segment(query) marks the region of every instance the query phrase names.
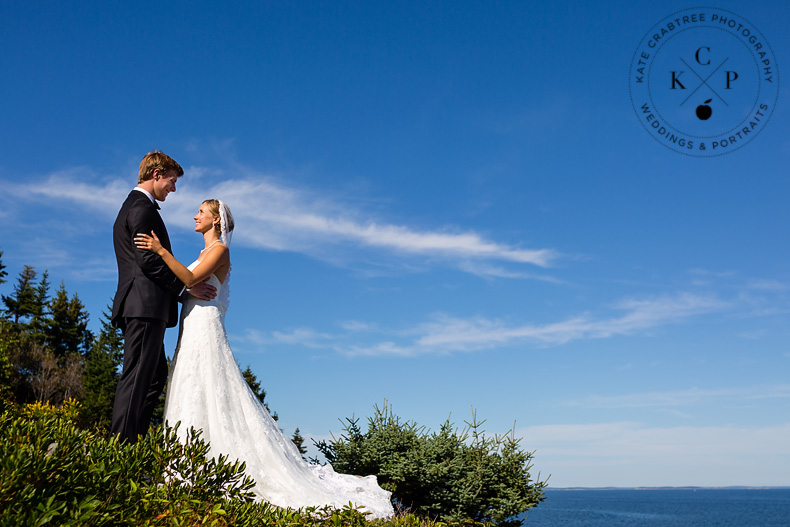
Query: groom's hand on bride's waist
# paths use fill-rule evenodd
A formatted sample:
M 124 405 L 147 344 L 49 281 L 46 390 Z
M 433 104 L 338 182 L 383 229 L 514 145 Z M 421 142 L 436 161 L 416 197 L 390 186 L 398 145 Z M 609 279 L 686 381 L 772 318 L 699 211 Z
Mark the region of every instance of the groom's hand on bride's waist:
M 186 290 L 188 293 L 197 298 L 205 300 L 210 300 L 216 297 L 216 288 L 211 285 L 206 283 L 207 277 L 204 281 L 194 285 Z

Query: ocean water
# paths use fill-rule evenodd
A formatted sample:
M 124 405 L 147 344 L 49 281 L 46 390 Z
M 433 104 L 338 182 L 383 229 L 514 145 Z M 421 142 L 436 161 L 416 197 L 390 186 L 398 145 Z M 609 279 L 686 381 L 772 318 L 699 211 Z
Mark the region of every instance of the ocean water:
M 790 488 L 769 489 L 629 489 L 573 490 L 550 489 L 546 490 L 546 500 L 526 514 L 523 525 L 527 527 L 610 527 L 623 526 L 646 527 L 790 527 Z

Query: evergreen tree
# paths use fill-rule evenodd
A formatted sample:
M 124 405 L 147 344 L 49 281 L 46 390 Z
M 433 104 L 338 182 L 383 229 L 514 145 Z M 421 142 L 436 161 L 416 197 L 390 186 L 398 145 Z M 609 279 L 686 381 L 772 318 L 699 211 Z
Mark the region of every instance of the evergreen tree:
M 36 280 L 37 274 L 33 266 L 25 266 L 18 279 L 11 296 L 2 295 L 4 321 L 2 336 L 2 362 L 10 363 L 10 370 L 3 365 L 3 376 L 16 402 L 45 401 L 57 404 L 68 398 L 77 396 L 82 388 L 83 360 L 82 355 L 93 337 L 87 329 L 88 316 L 77 296 L 70 300 L 62 284 L 56 298 L 50 302 L 48 272 L 43 273 L 40 281 Z
M 0 376 L 3 386 L 2 390 L 7 400 L 19 403 L 31 402 L 35 399 L 30 381 L 30 375 L 35 369 L 36 363 L 32 356 L 33 343 L 26 333 L 20 330 L 19 325 L 10 320 L 2 319 L 0 323 L 0 371 Z
M 81 401 L 82 405 L 80 413 L 83 423 L 95 426 L 100 429 L 109 430 L 111 425 L 112 414 L 115 392 L 120 375 L 120 367 L 122 363 L 123 347 L 123 336 L 120 330 L 111 323 L 111 307 L 107 306 L 107 310 L 102 313 L 101 330 L 98 336 L 94 341 L 85 358 L 85 372 L 83 382 L 83 393 Z
M 41 280 L 35 288 L 34 301 L 35 310 L 31 315 L 30 320 L 27 326 L 31 333 L 32 337 L 38 341 L 46 338 L 50 305 L 49 298 L 49 291 L 50 283 L 48 279 L 49 275 L 48 270 L 44 270 Z
M 0 250 L 0 284 L 2 284 L 6 282 L 5 277 L 7 276 L 7 272 L 5 270 L 5 266 L 2 261 L 3 252 L 4 251 Z
M 35 281 L 37 274 L 35 270 L 32 266 L 26 266 L 21 273 L 14 288 L 13 296 L 8 296 L 2 295 L 2 301 L 5 306 L 2 314 L 16 325 L 24 323 L 37 314 L 43 312 L 43 306 L 37 303 L 38 295 Z
M 8 322 L 4 319 L 0 319 L 0 409 L 4 406 L 6 402 L 11 400 L 11 383 L 13 371 L 13 367 L 9 352 L 8 334 L 9 326 Z M 7 275 L 6 268 L 2 261 L 3 251 L 0 249 L 0 285 L 6 282 L 5 278 Z
M 272 412 L 266 402 L 265 403 L 266 391 L 262 387 L 255 374 L 254 374 L 249 365 L 242 372 L 244 378 L 254 394 L 267 410 L 275 421 L 279 420 L 276 412 Z
M 34 347 L 31 354 L 35 362 L 31 380 L 37 400 L 50 402 L 56 404 L 73 397 L 78 397 L 82 389 L 84 368 L 84 355 L 93 337 L 87 329 L 89 316 L 76 294 L 70 300 L 63 282 L 54 298 L 50 299 L 48 274 L 46 270 L 36 289 L 35 300 L 38 310 L 31 318 L 28 329 L 34 341 Z
M 382 409 L 375 407 L 375 414 L 368 419 L 367 432 L 363 431 L 357 418 L 347 418 L 343 434 L 338 438 L 314 443 L 318 449 L 337 472 L 358 475 L 377 475 L 380 486 L 392 492 L 393 499 L 409 507 L 415 515 L 437 519 L 442 522 L 459 522 L 465 526 L 475 522 L 489 522 L 501 527 L 522 526 L 521 514 L 543 501 L 547 481 L 533 480 L 530 472 L 534 453 L 523 449 L 513 429 L 502 435 L 487 436 L 473 411 L 471 421 L 460 431 L 448 419 L 434 433 L 412 421 L 403 421 L 386 406 Z
M 301 436 L 299 428 L 297 427 L 292 437 L 292 441 L 295 445 L 304 459 L 304 455 L 307 453 L 307 449 L 304 445 L 304 438 Z
M 26 403 L 35 400 L 42 391 L 38 385 L 34 387 L 34 379 L 49 379 L 50 375 L 40 376 L 45 352 L 42 342 L 44 335 L 35 329 L 43 327 L 42 322 L 47 309 L 42 301 L 46 299 L 48 284 L 46 273 L 41 284 L 36 281 L 37 274 L 33 266 L 26 266 L 20 274 L 14 287 L 13 294 L 9 296 L 2 295 L 4 321 L 2 335 L 3 361 L 7 363 L 6 374 L 7 390 L 15 402 Z M 55 370 L 46 363 L 48 372 Z
M 242 371 L 242 375 L 258 400 L 261 402 L 272 417 L 274 421 L 278 421 L 278 416 L 276 412 L 272 412 L 266 402 L 265 403 L 266 391 L 262 387 L 260 381 L 259 381 L 249 365 Z M 307 450 L 304 444 L 304 438 L 301 436 L 299 428 L 296 429 L 291 439 L 304 459 Z
M 13 400 L 13 396 L 12 388 L 15 370 L 11 359 L 9 329 L 10 331 L 10 322 L 0 318 L 0 412 L 7 403 Z
M 93 335 L 87 328 L 89 317 L 76 292 L 70 299 L 62 281 L 60 287 L 49 304 L 50 315 L 47 320 L 46 341 L 56 357 L 64 357 L 69 353 L 77 353 L 84 356 L 91 347 Z

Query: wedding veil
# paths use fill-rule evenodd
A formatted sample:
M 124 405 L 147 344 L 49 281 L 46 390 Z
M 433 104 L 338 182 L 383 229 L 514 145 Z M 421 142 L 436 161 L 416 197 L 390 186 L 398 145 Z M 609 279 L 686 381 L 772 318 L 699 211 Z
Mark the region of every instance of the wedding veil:
M 225 246 L 229 247 L 231 242 L 232 234 L 234 226 L 232 216 L 228 207 L 222 200 L 217 200 L 219 203 L 219 209 L 221 233 L 220 238 Z

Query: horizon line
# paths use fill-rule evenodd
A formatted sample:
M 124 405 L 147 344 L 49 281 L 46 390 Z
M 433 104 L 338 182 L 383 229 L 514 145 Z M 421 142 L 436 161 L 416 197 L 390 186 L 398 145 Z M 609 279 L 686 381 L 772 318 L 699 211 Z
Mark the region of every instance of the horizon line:
M 553 487 L 549 486 L 544 490 L 553 490 L 564 491 L 587 490 L 593 491 L 600 490 L 790 490 L 790 485 L 784 486 L 771 485 L 761 486 L 729 485 L 731 486 L 695 486 L 613 486 L 591 487 L 580 486 L 562 487 Z

